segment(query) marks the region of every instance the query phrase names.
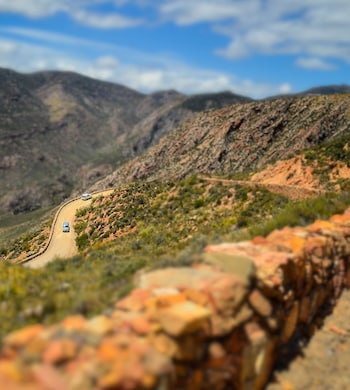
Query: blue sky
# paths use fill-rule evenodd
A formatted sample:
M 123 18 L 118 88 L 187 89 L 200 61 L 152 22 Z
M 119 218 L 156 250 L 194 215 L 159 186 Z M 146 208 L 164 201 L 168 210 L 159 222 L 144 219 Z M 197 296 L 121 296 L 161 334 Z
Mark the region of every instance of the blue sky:
M 146 93 L 173 88 L 187 94 L 230 90 L 236 93 L 257 98 L 283 93 L 298 92 L 314 86 L 334 84 L 350 84 L 350 0 L 98 0 L 0 0 L 0 66 L 26 73 L 43 70 L 70 70 L 96 78 L 121 84 Z

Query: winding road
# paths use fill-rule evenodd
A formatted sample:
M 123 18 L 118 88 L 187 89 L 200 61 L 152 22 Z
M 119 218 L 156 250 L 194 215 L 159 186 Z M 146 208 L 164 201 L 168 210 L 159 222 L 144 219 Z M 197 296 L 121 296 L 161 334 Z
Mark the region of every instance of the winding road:
M 39 255 L 30 260 L 24 261 L 23 266 L 30 268 L 40 268 L 57 258 L 67 258 L 73 256 L 78 253 L 78 251 L 75 240 L 76 236 L 74 229 L 75 216 L 77 209 L 89 206 L 91 203 L 92 199 L 88 200 L 76 199 L 65 204 L 60 208 L 56 216 L 52 229 L 51 238 L 49 244 L 42 254 Z M 115 191 L 112 189 L 92 194 L 92 197 L 105 196 Z M 69 222 L 70 228 L 70 232 L 63 232 L 62 227 L 64 221 Z
M 83 200 L 79 198 L 68 202 L 59 209 L 52 227 L 53 230 L 51 234 L 49 243 L 45 250 L 39 255 L 31 259 L 24 259 L 23 266 L 31 268 L 39 268 L 44 267 L 47 263 L 52 261 L 56 258 L 68 258 L 74 256 L 78 251 L 75 240 L 76 236 L 74 229 L 74 223 L 76 210 L 90 205 L 92 200 Z M 230 180 L 212 177 L 202 177 L 202 179 L 211 182 L 235 183 L 252 187 L 263 185 L 268 188 L 271 192 L 279 193 L 284 195 L 291 199 L 304 199 L 311 196 L 318 196 L 326 192 L 318 189 L 293 186 L 272 184 L 264 184 L 257 182 L 234 180 Z M 115 190 L 111 189 L 92 194 L 92 198 L 99 196 L 106 196 Z M 69 222 L 71 228 L 69 234 L 62 231 L 63 221 Z

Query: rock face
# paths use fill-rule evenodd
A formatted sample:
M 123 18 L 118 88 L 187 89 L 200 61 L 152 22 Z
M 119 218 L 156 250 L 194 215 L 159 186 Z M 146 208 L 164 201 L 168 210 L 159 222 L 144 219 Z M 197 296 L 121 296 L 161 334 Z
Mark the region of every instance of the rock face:
M 201 113 L 185 122 L 174 132 L 163 138 L 153 147 L 141 156 L 130 161 L 95 185 L 97 189 L 137 180 L 174 180 L 185 177 L 190 174 L 229 174 L 263 168 L 266 164 L 289 157 L 298 151 L 307 149 L 346 133 L 349 129 L 350 95 L 292 97 L 234 105 Z
M 274 364 L 288 344 L 295 345 L 298 339 L 311 336 L 337 301 L 343 289 L 350 287 L 350 209 L 342 215 L 335 215 L 328 221 L 318 221 L 305 228 L 288 228 L 245 242 L 208 246 L 203 255 L 204 263 L 189 267 L 164 269 L 138 275 L 135 280 L 135 290 L 118 302 L 108 315 L 102 315 L 89 319 L 79 316 L 71 316 L 52 326 L 34 325 L 15 331 L 4 338 L 0 358 L 0 382 L 7 390 L 24 389 L 175 389 L 264 389 Z

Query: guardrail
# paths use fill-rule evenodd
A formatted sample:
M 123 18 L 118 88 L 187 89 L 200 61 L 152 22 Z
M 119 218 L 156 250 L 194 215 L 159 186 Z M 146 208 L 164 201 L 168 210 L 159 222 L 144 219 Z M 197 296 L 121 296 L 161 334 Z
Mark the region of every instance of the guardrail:
M 16 264 L 21 264 L 26 263 L 42 255 L 48 248 L 52 241 L 53 235 L 57 222 L 60 213 L 64 207 L 71 203 L 81 199 L 81 197 L 80 196 L 69 200 L 62 204 L 57 211 L 54 218 L 53 222 L 51 226 L 50 234 L 47 242 L 44 247 L 40 249 L 37 253 L 31 255 L 19 261 L 13 263 Z M 90 193 L 93 195 L 97 195 L 97 194 L 113 190 L 115 189 L 111 188 L 110 190 L 101 190 Z

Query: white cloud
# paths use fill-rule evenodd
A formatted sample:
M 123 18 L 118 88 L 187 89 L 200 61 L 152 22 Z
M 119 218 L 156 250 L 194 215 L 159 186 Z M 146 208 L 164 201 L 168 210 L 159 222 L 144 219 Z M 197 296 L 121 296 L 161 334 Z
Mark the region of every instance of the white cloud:
M 236 1 L 224 0 L 218 0 L 214 1 L 206 0 L 190 0 L 192 1 L 184 0 L 165 0 L 159 7 L 159 11 L 166 19 L 171 20 L 180 25 L 186 25 L 203 22 L 213 22 L 235 18 L 239 18 L 252 11 L 252 3 L 249 1 L 240 0 Z
M 130 27 L 134 27 L 139 25 L 143 23 L 144 20 L 125 17 L 118 14 L 101 14 L 89 12 L 81 9 L 71 13 L 71 16 L 78 22 L 83 25 L 103 29 L 126 28 Z
M 284 83 L 279 86 L 279 92 L 282 94 L 287 94 L 292 92 L 292 86 L 288 83 Z
M 235 59 L 258 53 L 267 55 L 280 54 L 288 54 L 315 57 L 331 57 L 340 59 L 350 62 L 350 24 L 348 20 L 350 13 L 350 2 L 346 0 L 295 0 L 291 1 L 271 0 L 218 0 L 214 2 L 210 0 L 165 0 L 157 7 L 162 17 L 179 25 L 187 25 L 199 23 L 209 23 L 215 32 L 226 36 L 229 41 L 226 47 L 218 48 L 216 53 L 227 58 Z
M 306 57 L 297 59 L 296 64 L 297 66 L 308 69 L 321 70 L 330 70 L 335 69 L 334 65 L 319 58 L 311 57 L 313 58 L 304 58 Z
M 200 23 L 208 23 L 215 33 L 225 36 L 228 41 L 226 46 L 216 48 L 216 54 L 231 59 L 237 59 L 255 54 L 272 55 L 276 54 L 287 55 L 294 55 L 305 58 L 319 58 L 327 62 L 327 58 L 340 59 L 350 63 L 350 24 L 348 20 L 350 13 L 350 1 L 344 0 L 233 0 L 122 0 L 0 0 L 0 11 L 15 12 L 34 18 L 40 18 L 60 12 L 64 12 L 79 24 L 100 29 L 115 29 L 130 28 L 156 21 L 146 20 L 147 15 L 153 15 L 145 12 L 142 18 L 126 14 L 126 8 L 122 8 L 128 3 L 138 8 L 141 12 L 151 7 L 158 13 L 158 23 L 165 22 L 172 22 L 180 26 L 188 26 Z M 108 4 L 116 10 L 109 13 L 95 13 L 93 6 L 99 4 Z
M 5 12 L 10 12 L 22 14 L 34 18 L 38 18 L 50 15 L 60 11 L 67 11 L 70 7 L 71 1 L 67 0 L 54 1 L 50 0 L 37 0 L 33 1 L 23 0 L 0 0 L 0 11 Z
M 33 18 L 41 18 L 49 16 L 59 12 L 64 12 L 80 24 L 96 28 L 107 29 L 133 27 L 142 23 L 142 20 L 124 16 L 117 13 L 98 13 L 87 10 L 88 6 L 100 3 L 111 3 L 111 1 L 105 0 L 60 0 L 56 1 L 52 0 L 37 0 L 33 1 L 27 0 L 0 0 L 0 12 L 9 12 L 21 14 Z M 115 1 L 116 6 L 121 6 L 125 2 Z
M 96 61 L 96 65 L 102 68 L 113 68 L 117 66 L 118 64 L 118 60 L 112 56 L 105 56 L 98 58 Z
M 106 44 L 102 42 L 79 38 L 58 33 L 54 33 L 46 30 L 45 31 L 36 29 L 29 28 L 13 27 L 0 27 L 0 31 L 18 37 L 23 37 L 42 42 L 58 44 L 62 45 L 79 46 L 85 46 L 89 47 L 94 46 L 102 47 L 106 49 L 111 48 L 111 45 Z
M 5 57 L 11 56 L 16 51 L 16 47 L 17 47 L 15 43 L 10 41 L 5 41 L 5 40 L 1 42 L 0 43 L 0 53 Z

